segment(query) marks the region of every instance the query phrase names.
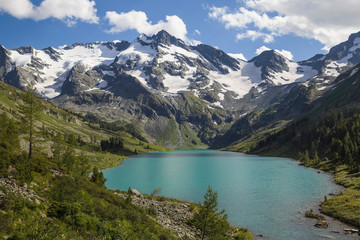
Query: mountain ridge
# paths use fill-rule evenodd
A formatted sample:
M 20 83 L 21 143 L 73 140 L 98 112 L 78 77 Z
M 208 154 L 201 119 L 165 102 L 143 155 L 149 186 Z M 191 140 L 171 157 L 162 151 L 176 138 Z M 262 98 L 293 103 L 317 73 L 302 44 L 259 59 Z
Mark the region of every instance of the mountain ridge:
M 152 36 L 140 35 L 131 43 L 124 41 L 85 43 L 77 43 L 57 49 L 50 47 L 42 50 L 26 47 L 10 50 L 0 46 L 0 80 L 23 89 L 29 82 L 33 82 L 41 95 L 60 106 L 76 111 L 89 111 L 108 121 L 114 121 L 121 119 L 127 121 L 138 121 L 150 140 L 154 142 L 165 140 L 165 145 L 175 147 L 196 146 L 200 144 L 212 145 L 214 139 L 232 127 L 236 120 L 253 111 L 262 111 L 275 104 L 283 103 L 297 94 L 303 95 L 307 88 L 312 86 L 325 87 L 331 85 L 338 75 L 360 62 L 360 33 L 351 35 L 347 41 L 332 48 L 328 55 L 317 55 L 305 61 L 293 62 L 273 50 L 265 51 L 248 61 L 236 59 L 221 50 L 205 44 L 191 46 L 163 31 Z M 162 138 L 170 128 L 173 141 L 169 141 Z M 289 116 L 295 117 L 297 112 L 292 112 Z

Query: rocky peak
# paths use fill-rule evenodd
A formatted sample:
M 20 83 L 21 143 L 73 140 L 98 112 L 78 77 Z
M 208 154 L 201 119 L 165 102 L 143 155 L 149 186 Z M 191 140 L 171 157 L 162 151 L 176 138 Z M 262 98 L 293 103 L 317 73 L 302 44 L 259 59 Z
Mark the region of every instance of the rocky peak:
M 0 46 L 0 78 L 1 78 L 6 74 L 11 71 L 12 67 L 11 61 L 9 57 L 9 52 L 6 48 L 1 45 Z
M 101 42 L 83 43 L 75 43 L 70 46 L 67 46 L 62 49 L 66 50 L 70 50 L 80 46 L 91 49 L 92 48 L 94 48 L 98 46 L 102 46 L 106 47 L 111 50 L 115 49 L 116 51 L 120 51 L 124 50 L 130 46 L 130 43 L 126 41 L 117 41 L 113 42 Z
M 261 72 L 262 79 L 266 79 L 270 77 L 271 77 L 271 72 L 278 72 L 289 71 L 288 60 L 280 54 L 273 50 L 268 50 L 270 51 L 265 51 L 263 52 L 249 61 L 254 63 L 256 67 L 261 67 L 261 68 L 262 74 Z
M 127 41 L 121 41 L 117 42 L 107 42 L 102 44 L 106 46 L 110 49 L 114 48 L 118 51 L 122 51 L 126 49 L 130 46 L 130 43 Z
M 221 50 L 215 48 L 211 46 L 203 44 L 199 44 L 199 45 L 193 47 L 193 49 L 197 50 L 200 54 L 216 67 L 221 73 L 226 74 L 230 72 L 224 67 L 228 67 L 232 70 L 237 71 L 235 70 L 240 70 L 239 63 L 237 60 L 231 57 L 227 54 Z
M 59 61 L 61 59 L 60 55 L 62 54 L 54 48 L 53 47 L 49 47 L 42 50 L 46 53 L 46 54 L 50 56 L 51 59 L 55 61 Z
M 351 34 L 348 39 L 348 40 L 333 47 L 330 50 L 326 57 L 326 60 L 331 60 L 335 61 L 344 60 L 345 62 L 345 59 L 355 65 L 356 64 L 360 62 L 360 32 L 352 34 Z
M 22 47 L 15 49 L 18 53 L 23 54 L 32 54 L 36 51 L 35 50 L 32 46 L 25 46 L 23 47 Z
M 284 57 L 280 54 L 273 50 L 269 50 L 263 52 L 259 55 L 250 60 L 250 62 L 254 62 L 255 66 L 260 67 L 268 67 L 275 70 L 277 72 L 282 70 L 287 67 L 286 58 Z
M 61 88 L 61 94 L 75 95 L 94 87 L 98 82 L 98 80 L 100 77 L 97 72 L 92 70 L 88 70 L 83 64 L 76 64 L 71 70 L 68 76 L 64 82 Z
M 157 47 L 161 45 L 166 46 L 170 46 L 172 45 L 180 47 L 189 50 L 189 47 L 182 40 L 175 37 L 171 35 L 166 31 L 165 30 L 161 30 L 156 34 L 150 37 L 144 34 L 142 34 L 135 40 L 138 42 L 142 45 L 144 46 L 148 46 L 150 45 L 153 49 L 157 49 Z
M 150 39 L 154 41 L 152 42 L 156 45 L 162 44 L 168 46 L 173 45 L 185 48 L 187 47 L 185 43 L 182 40 L 175 37 L 171 35 L 167 32 L 165 30 L 161 30 L 161 31 L 151 37 Z

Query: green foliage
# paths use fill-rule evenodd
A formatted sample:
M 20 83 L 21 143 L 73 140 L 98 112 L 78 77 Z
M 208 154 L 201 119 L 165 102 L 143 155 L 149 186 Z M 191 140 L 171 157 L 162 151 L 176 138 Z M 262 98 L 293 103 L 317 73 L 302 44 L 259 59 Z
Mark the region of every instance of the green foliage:
M 204 201 L 199 210 L 195 213 L 193 218 L 188 222 L 200 230 L 200 238 L 203 239 L 215 240 L 220 239 L 229 239 L 228 232 L 230 230 L 230 226 L 227 221 L 227 215 L 225 214 L 225 210 L 218 210 L 217 206 L 218 204 L 217 200 L 218 196 L 217 192 L 213 190 L 209 185 L 207 191 L 204 196 Z
M 121 198 L 102 187 L 90 181 L 85 177 L 72 177 L 64 176 L 62 177 L 57 177 L 52 180 L 52 186 L 49 193 L 49 199 L 51 203 L 47 210 L 47 216 L 65 223 L 70 232 L 77 232 L 77 238 L 84 239 L 94 238 L 97 239 L 159 239 L 162 235 L 169 239 L 176 239 L 169 231 L 162 228 L 149 217 L 144 210 L 130 204 L 127 204 L 125 199 Z
M 358 189 L 348 188 L 343 193 L 338 196 L 329 199 L 325 202 L 322 203 L 321 208 L 322 212 L 326 214 L 336 218 L 344 222 L 348 223 L 357 227 L 360 227 L 360 192 Z
M 125 201 L 128 205 L 129 204 L 132 202 L 132 192 L 130 187 L 129 186 L 127 193 L 127 197 Z
M 29 140 L 29 145 L 28 158 L 30 159 L 32 158 L 34 141 L 35 141 L 35 122 L 37 119 L 42 108 L 42 106 L 39 100 L 36 96 L 36 87 L 35 89 L 32 83 L 31 82 L 26 88 L 25 94 L 23 98 L 24 103 L 25 103 L 22 107 L 22 112 L 24 115 L 24 126 L 26 126 L 26 133 L 27 131 L 29 135 L 28 142 Z
M 90 180 L 99 186 L 105 186 L 106 179 L 104 177 L 102 171 L 100 171 L 95 167 L 94 166 Z
M 235 228 L 234 235 L 234 240 L 254 240 L 254 238 L 249 230 L 244 228 L 237 228 L 236 230 Z
M 0 176 L 5 177 L 9 175 L 20 185 L 26 185 L 45 201 L 31 201 L 10 193 L 5 188 L 0 186 L 0 192 L 6 195 L 0 197 L 0 238 L 13 239 L 152 239 L 177 239 L 172 233 L 155 222 L 152 218 L 157 214 L 154 209 L 145 210 L 131 204 L 131 198 L 123 199 L 105 188 L 104 184 L 106 180 L 103 175 L 96 167 L 89 178 L 89 173 L 94 166 L 109 167 L 119 163 L 124 156 L 100 151 L 99 144 L 101 140 L 108 139 L 120 136 L 128 152 L 121 151 L 121 155 L 133 152 L 160 151 L 168 151 L 169 149 L 150 144 L 135 138 L 137 129 L 131 135 L 120 129 L 116 129 L 116 134 L 109 129 L 105 130 L 95 125 L 90 126 L 86 120 L 54 106 L 50 103 L 36 98 L 34 94 L 28 95 L 33 98 L 33 103 L 26 99 L 25 93 L 0 82 Z M 22 151 L 19 140 L 31 141 L 31 157 L 27 151 Z M 31 104 L 39 104 L 41 111 L 30 112 Z
M 330 198 L 326 198 L 322 205 L 322 212 L 338 219 L 356 226 L 360 226 L 360 205 L 359 201 L 360 190 L 356 187 L 360 185 L 360 104 L 349 107 L 344 107 L 338 111 L 328 112 L 309 117 L 305 117 L 290 124 L 282 130 L 275 134 L 272 134 L 265 139 L 259 142 L 256 147 L 251 150 L 255 153 L 278 153 L 280 149 L 285 149 L 286 156 L 296 157 L 303 165 L 318 168 L 335 173 L 336 182 L 348 188 L 341 195 Z
M 350 108 L 345 108 L 338 112 L 329 113 L 325 117 L 314 119 L 304 118 L 293 123 L 276 134 L 271 135 L 257 145 L 252 151 L 256 152 L 260 150 L 262 152 L 271 151 L 282 146 L 287 146 L 290 151 L 299 151 L 298 159 L 303 162 L 305 166 L 321 166 L 322 163 L 326 162 L 326 167 L 330 170 L 334 170 L 336 166 L 345 165 L 349 166 L 349 172 L 355 173 L 360 171 L 360 153 L 359 149 L 360 143 L 360 105 Z
M 122 138 L 114 138 L 112 137 L 108 140 L 102 140 L 100 144 L 102 152 L 103 151 L 107 151 L 116 152 L 124 149 L 124 144 Z
M 0 169 L 5 171 L 9 164 L 15 161 L 16 156 L 16 152 L 20 151 L 19 129 L 18 129 L 14 120 L 9 118 L 5 113 L 1 113 L 3 114 L 0 114 Z

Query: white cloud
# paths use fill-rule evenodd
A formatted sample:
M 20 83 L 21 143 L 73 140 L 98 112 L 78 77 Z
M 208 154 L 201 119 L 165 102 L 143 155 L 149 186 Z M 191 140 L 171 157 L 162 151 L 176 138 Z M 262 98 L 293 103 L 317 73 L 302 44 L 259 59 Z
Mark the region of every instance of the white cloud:
M 258 38 L 262 38 L 265 43 L 269 43 L 274 41 L 274 37 L 272 35 L 259 32 L 251 30 L 249 30 L 244 33 L 240 33 L 236 35 L 236 39 L 239 40 L 247 38 L 249 38 L 254 41 L 258 39 Z
M 112 33 L 116 33 L 123 32 L 129 30 L 135 30 L 140 33 L 143 33 L 147 35 L 151 35 L 163 30 L 167 31 L 170 34 L 187 42 L 187 29 L 185 24 L 182 19 L 175 15 L 171 16 L 166 16 L 166 21 L 160 21 L 155 24 L 148 20 L 147 16 L 145 12 L 132 10 L 132 11 L 125 13 L 119 13 L 112 11 L 106 12 L 105 20 L 106 18 L 113 27 L 108 31 Z
M 271 50 L 271 49 L 265 46 L 261 46 L 261 47 L 257 49 L 255 53 L 258 55 L 260 55 L 262 52 Z
M 199 35 L 201 35 L 201 32 L 197 29 L 195 29 L 195 33 Z
M 290 51 L 282 49 L 282 50 L 275 49 L 274 51 L 275 51 L 279 53 L 283 56 L 290 60 L 293 60 L 293 55 Z M 271 50 L 271 49 L 265 46 L 262 46 L 256 50 L 256 54 L 258 55 L 265 51 Z
M 285 57 L 290 60 L 293 60 L 293 56 L 294 57 L 292 53 L 290 51 L 282 49 L 283 50 L 274 50 L 278 52 Z
M 275 37 L 290 34 L 294 34 L 298 36 L 317 40 L 324 44 L 324 49 L 328 49 L 336 44 L 347 39 L 350 34 L 359 31 L 360 13 L 359 15 L 360 4 L 360 0 L 348 0 L 345 2 L 342 0 L 333 0 L 329 1 L 319 0 L 242 0 L 244 6 L 232 12 L 228 7 L 209 7 L 209 17 L 223 23 L 226 29 L 233 28 L 237 29 L 242 32 L 238 34 L 237 39 L 249 38 L 254 40 L 260 38 L 268 42 Z
M 35 6 L 31 1 L 27 0 L 0 0 L 0 12 L 5 12 L 19 19 L 32 19 L 37 21 L 42 20 L 49 18 L 55 18 L 61 20 L 65 22 L 69 25 L 75 24 L 77 20 L 90 23 L 98 23 L 99 19 L 96 14 L 98 10 L 94 7 L 95 5 L 95 1 L 87 0 L 73 0 L 69 1 L 61 0 L 43 0 L 39 6 Z

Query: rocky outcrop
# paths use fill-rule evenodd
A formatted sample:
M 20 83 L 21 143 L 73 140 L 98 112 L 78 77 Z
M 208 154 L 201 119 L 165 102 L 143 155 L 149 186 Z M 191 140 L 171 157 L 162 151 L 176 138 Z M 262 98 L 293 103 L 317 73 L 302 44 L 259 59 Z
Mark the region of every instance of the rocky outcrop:
M 164 227 L 169 229 L 176 233 L 180 238 L 188 237 L 188 239 L 196 239 L 196 236 L 198 233 L 197 229 L 187 224 L 186 221 L 193 216 L 191 205 L 189 203 L 185 203 L 162 201 L 157 200 L 147 197 L 143 197 L 142 195 L 138 195 L 132 194 L 132 204 L 139 206 L 148 210 L 155 214 L 155 220 Z M 115 193 L 123 198 L 127 198 L 127 194 Z
M 45 200 L 37 195 L 33 190 L 29 189 L 28 188 L 26 184 L 23 186 L 18 185 L 15 180 L 10 177 L 4 178 L 6 177 L 1 177 L 0 180 L 0 185 L 4 186 L 7 190 L 9 192 L 14 194 L 19 195 L 26 199 L 37 202 L 44 201 L 46 201 Z M 5 193 L 1 191 L 0 192 L 0 198 L 5 196 Z
M 320 228 L 328 228 L 328 223 L 324 220 L 318 220 L 318 222 L 313 226 Z

